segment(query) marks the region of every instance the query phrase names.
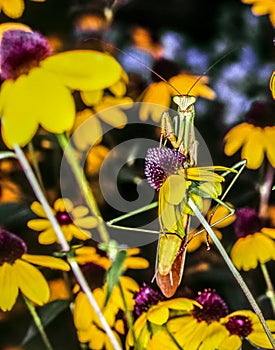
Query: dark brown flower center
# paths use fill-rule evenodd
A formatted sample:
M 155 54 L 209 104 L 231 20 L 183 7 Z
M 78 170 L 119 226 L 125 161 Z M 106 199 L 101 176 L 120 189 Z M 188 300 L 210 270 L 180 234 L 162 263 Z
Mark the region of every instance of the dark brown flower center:
M 201 291 L 195 300 L 201 304 L 202 308 L 195 306 L 192 313 L 194 318 L 196 318 L 198 322 L 205 321 L 208 323 L 215 321 L 217 321 L 228 314 L 228 308 L 226 304 L 222 298 L 213 290 L 209 289 L 205 289 L 202 293 Z
M 52 50 L 47 40 L 39 32 L 28 32 L 20 30 L 12 30 L 4 32 L 0 47 L 1 67 L 1 75 L 2 79 L 17 79 L 21 74 L 26 74 L 33 68 L 39 65 L 40 61 L 51 55 Z
M 229 320 L 226 325 L 226 327 L 230 333 L 230 334 L 234 335 L 238 335 L 240 337 L 245 338 L 251 333 L 253 329 L 251 320 L 247 317 L 242 315 L 237 315 L 229 318 Z
M 55 215 L 56 218 L 58 222 L 61 226 L 64 225 L 68 225 L 73 223 L 73 221 L 71 217 L 68 213 L 69 212 L 63 211 L 57 211 Z
M 245 118 L 247 122 L 256 126 L 264 128 L 264 127 L 269 126 L 275 126 L 275 105 L 274 101 L 256 101 L 252 103 L 250 108 L 248 112 L 246 113 Z
M 7 231 L 2 228 L 0 228 L 0 265 L 3 265 L 4 263 L 8 263 L 12 264 L 15 260 L 19 259 L 24 254 L 27 252 L 27 247 L 25 243 L 21 238 L 14 234 Z
M 256 210 L 252 208 L 241 208 L 236 211 L 236 219 L 234 223 L 234 227 L 236 236 L 239 238 L 244 237 L 250 234 L 254 234 L 255 232 L 259 232 L 263 226 L 262 221 L 259 216 Z

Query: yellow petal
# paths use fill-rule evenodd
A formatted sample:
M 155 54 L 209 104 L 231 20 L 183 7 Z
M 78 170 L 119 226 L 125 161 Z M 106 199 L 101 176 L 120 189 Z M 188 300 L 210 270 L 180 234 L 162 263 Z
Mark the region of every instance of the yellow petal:
M 266 153 L 268 160 L 272 166 L 273 167 L 275 167 L 275 151 L 274 153 L 275 145 L 275 127 L 265 127 L 264 130 L 265 136 Z
M 47 216 L 42 205 L 38 202 L 36 201 L 31 204 L 31 210 L 37 215 L 44 218 L 47 218 Z
M 167 202 L 174 205 L 177 205 L 183 201 L 186 190 L 186 182 L 184 176 L 178 175 L 170 175 L 165 181 L 161 187 L 166 201 Z
M 193 300 L 185 298 L 175 298 L 170 300 L 159 303 L 161 304 L 165 304 L 166 307 L 170 309 L 181 310 L 190 311 L 193 309 L 194 305 L 201 308 L 200 304 Z
M 13 270 L 13 266 L 8 263 L 4 263 L 0 268 L 0 291 L 1 289 L 0 296 L 0 309 L 3 311 L 7 311 L 11 310 L 16 301 L 18 294 L 18 287 L 16 275 L 15 271 Z
M 139 257 L 127 257 L 125 263 L 126 266 L 124 267 L 127 269 L 145 269 L 149 267 L 149 263 L 145 258 Z
M 196 167 L 186 168 L 187 176 L 188 180 L 201 181 L 224 182 L 224 177 L 215 173 L 214 171 L 209 170 L 207 170 L 211 168 Z
M 262 128 L 256 127 L 251 132 L 244 145 L 242 149 L 242 158 L 247 160 L 247 165 L 246 163 L 247 168 L 252 169 L 256 169 L 260 167 L 264 159 L 265 139 L 265 133 L 264 133 Z
M 127 117 L 125 113 L 118 108 L 112 108 L 110 109 L 104 110 L 97 114 L 103 121 L 115 127 L 116 128 L 124 128 L 127 123 Z
M 236 153 L 242 146 L 247 140 L 248 136 L 249 137 L 250 133 L 254 128 L 254 126 L 248 123 L 242 123 L 233 128 L 226 134 L 225 139 L 225 146 L 224 151 L 227 156 L 230 156 Z
M 76 297 L 75 302 L 74 310 L 73 312 L 74 318 L 74 322 L 77 329 L 88 329 L 90 326 L 92 322 L 92 308 L 89 302 L 87 297 L 83 292 L 79 292 Z
M 72 237 L 72 235 L 76 238 L 82 240 L 86 240 L 91 238 L 92 236 L 92 235 L 88 230 L 82 229 L 74 225 L 70 225 L 65 229 L 67 230 L 70 232 L 70 235 L 69 235 L 67 240 L 70 241 L 71 241 Z M 65 228 L 65 227 L 63 228 L 64 230 Z
M 46 280 L 40 271 L 36 268 L 28 263 L 21 260 L 16 260 L 14 264 L 14 268 L 17 275 L 18 285 L 22 293 L 29 299 L 39 305 L 42 305 L 48 301 L 50 296 L 50 292 L 48 284 Z
M 51 225 L 50 221 L 46 219 L 35 219 L 28 221 L 27 226 L 33 230 L 37 231 L 41 231 L 49 228 Z
M 56 234 L 53 228 L 51 226 L 50 228 L 44 231 L 39 234 L 38 240 L 40 244 L 52 244 L 58 241 L 57 238 Z
M 164 306 L 160 306 L 156 305 L 156 306 L 151 307 L 149 311 L 147 313 L 147 318 L 150 322 L 155 324 L 157 325 L 161 325 L 166 323 L 169 317 L 169 310 L 168 308 Z
M 5 143 L 9 148 L 13 148 L 13 144 L 18 144 L 21 146 L 25 146 L 34 136 L 39 126 L 37 116 L 32 108 L 32 96 L 29 91 L 30 87 L 26 76 L 22 76 L 15 81 L 16 82 L 10 80 L 4 81 L 1 88 L 0 95 L 0 101 L 1 108 L 0 112 L 2 117 L 2 136 Z
M 76 50 L 74 51 L 63 52 L 49 57 L 40 63 L 41 65 L 50 72 L 54 72 L 63 82 L 68 87 L 75 90 L 91 91 L 103 89 L 114 84 L 120 78 L 122 69 L 118 62 L 112 56 L 97 51 L 87 50 Z
M 222 220 L 223 218 L 229 214 L 229 212 L 227 208 L 221 205 L 219 205 L 213 215 L 211 217 L 211 210 L 210 210 L 208 215 L 207 216 L 209 220 L 211 218 L 210 224 L 220 221 L 221 219 L 222 221 L 215 225 L 215 227 L 220 228 L 226 227 L 227 226 L 231 224 L 235 219 L 235 215 L 231 215 L 231 216 L 224 220 Z M 225 203 L 233 209 L 233 207 L 231 203 L 227 202 Z
M 270 89 L 272 93 L 273 99 L 275 99 L 275 71 L 274 71 L 270 79 Z
M 85 216 L 89 213 L 89 209 L 87 207 L 83 206 L 78 206 L 74 208 L 71 211 L 72 216 L 75 218 L 80 218 Z
M 18 18 L 22 16 L 25 7 L 24 2 L 24 0 L 2 0 L 1 3 L 2 10 L 6 16 L 10 17 L 11 18 Z
M 28 261 L 30 263 L 41 266 L 64 271 L 69 271 L 70 267 L 68 263 L 67 263 L 61 259 L 49 256 L 43 255 L 37 255 L 23 254 L 21 258 L 24 260 Z
M 79 228 L 87 228 L 87 229 L 96 227 L 97 225 L 97 220 L 96 218 L 91 216 L 89 216 L 82 218 L 78 218 L 74 219 L 74 225 L 79 226 L 81 227 Z
M 61 211 L 71 212 L 73 208 L 73 204 L 70 199 L 64 198 L 58 198 L 54 203 L 54 208 L 56 212 L 59 211 L 63 212 Z
M 103 90 L 96 90 L 92 91 L 84 91 L 80 93 L 82 101 L 88 106 L 92 106 L 98 104 L 101 100 L 103 96 Z
M 124 81 L 123 80 L 119 80 L 113 85 L 109 87 L 109 90 L 117 97 L 121 97 L 125 95 L 127 91 L 127 87 Z
M 102 128 L 100 123 L 96 116 L 88 109 L 85 110 L 78 112 L 77 115 L 75 127 L 74 126 L 75 130 L 73 134 L 73 139 L 74 143 L 78 149 L 83 151 L 87 150 L 90 146 L 95 145 L 101 142 L 102 138 Z
M 275 239 L 275 229 L 273 228 L 262 228 L 261 231 L 262 232 L 266 235 L 268 235 L 270 238 Z

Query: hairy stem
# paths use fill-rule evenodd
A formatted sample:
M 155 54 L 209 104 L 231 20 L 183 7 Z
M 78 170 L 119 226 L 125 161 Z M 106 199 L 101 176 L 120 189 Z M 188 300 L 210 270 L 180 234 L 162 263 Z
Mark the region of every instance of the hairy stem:
M 70 247 L 64 236 L 63 232 L 52 211 L 42 190 L 41 189 L 33 171 L 28 162 L 22 150 L 18 145 L 14 145 L 14 150 L 20 163 L 23 170 L 37 198 L 40 202 L 43 207 L 48 218 L 52 225 L 59 240 L 62 250 L 67 253 L 67 258 L 73 272 L 80 286 L 85 294 L 87 295 L 89 302 L 97 314 L 101 322 L 103 327 L 111 342 L 115 350 L 121 350 L 120 346 L 117 341 L 110 327 L 100 309 L 96 301 L 82 272 L 74 258 L 70 256 Z
M 273 315 L 275 315 L 275 297 L 274 288 L 268 271 L 267 267 L 265 263 L 261 263 L 260 265 L 266 284 L 267 288 L 266 292 L 266 296 L 269 298 L 273 312 Z

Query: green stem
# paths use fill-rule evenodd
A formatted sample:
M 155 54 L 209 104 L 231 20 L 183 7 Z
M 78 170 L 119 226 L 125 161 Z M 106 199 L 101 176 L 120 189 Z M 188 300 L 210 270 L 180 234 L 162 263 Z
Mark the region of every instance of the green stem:
M 263 182 L 260 187 L 260 199 L 259 212 L 259 216 L 264 219 L 268 218 L 267 217 L 269 203 L 269 199 L 271 191 L 273 181 L 274 173 L 274 169 L 268 162 L 265 178 Z
M 118 284 L 122 298 L 125 310 L 125 315 L 129 328 L 132 333 L 133 338 L 134 342 L 134 346 L 135 345 L 137 344 L 137 340 L 135 334 L 133 325 L 134 325 L 132 314 L 128 308 L 127 304 L 123 290 L 121 283 L 119 282 Z
M 166 325 L 164 325 L 162 326 L 173 342 L 177 347 L 178 349 L 182 350 L 182 348 L 173 335 L 169 330 Z
M 31 140 L 28 144 L 28 149 L 31 159 L 32 164 L 37 178 L 39 182 L 40 186 L 44 192 L 45 193 L 46 193 L 43 182 L 37 159 L 34 149 L 32 141 Z
M 266 333 L 268 338 L 274 349 L 275 349 L 275 340 L 269 328 L 257 303 L 249 289 L 240 274 L 236 268 L 233 264 L 231 260 L 220 241 L 216 236 L 209 224 L 199 210 L 190 197 L 188 203 L 191 208 L 203 226 L 210 236 L 229 268 L 234 277 L 239 284 L 254 311 L 257 315 Z
M 64 236 L 63 232 L 52 211 L 43 192 L 40 187 L 37 179 L 22 150 L 16 143 L 13 147 L 18 159 L 25 174 L 37 198 L 40 202 L 43 207 L 46 214 L 53 227 L 58 238 L 62 249 L 67 253 L 67 258 L 73 272 L 80 286 L 83 291 L 87 296 L 89 302 L 97 314 L 101 322 L 103 327 L 111 342 L 115 350 L 121 350 L 120 346 L 117 341 L 110 327 L 100 309 L 96 301 L 82 272 L 74 258 L 70 256 L 70 247 Z
M 275 316 L 275 294 L 273 285 L 268 271 L 267 267 L 265 263 L 261 263 L 260 265 L 266 284 L 267 288 L 266 295 L 269 299 L 272 307 L 273 313 Z
M 107 231 L 102 217 L 99 209 L 90 186 L 84 174 L 83 169 L 79 165 L 78 161 L 74 155 L 74 151 L 67 138 L 65 134 L 58 134 L 57 137 L 58 141 L 64 152 L 64 154 L 74 174 L 79 186 L 82 191 L 88 205 L 92 213 L 97 217 L 98 221 L 97 229 L 98 229 L 101 238 L 104 243 L 109 243 L 110 239 Z
M 24 300 L 28 308 L 36 326 L 39 332 L 47 350 L 53 350 L 53 348 L 44 329 L 43 325 L 39 316 L 35 308 L 29 299 L 22 294 Z

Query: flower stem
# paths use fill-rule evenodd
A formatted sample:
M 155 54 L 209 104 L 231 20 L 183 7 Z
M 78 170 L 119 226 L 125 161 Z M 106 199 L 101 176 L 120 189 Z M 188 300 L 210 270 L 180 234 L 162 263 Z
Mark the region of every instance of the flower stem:
M 24 300 L 28 308 L 36 326 L 39 332 L 47 350 L 53 350 L 53 348 L 44 329 L 43 325 L 39 316 L 35 308 L 28 298 L 26 297 L 22 294 Z
M 135 346 L 137 344 L 137 340 L 135 334 L 133 326 L 133 319 L 132 314 L 128 308 L 127 304 L 123 290 L 121 283 L 119 282 L 118 284 L 122 298 L 125 309 L 125 315 L 127 322 L 129 326 L 129 328 L 132 333 L 133 338 Z
M 266 219 L 267 217 L 269 203 L 269 199 L 271 191 L 273 181 L 274 173 L 274 169 L 268 162 L 265 178 L 263 182 L 260 186 L 260 200 L 259 211 L 259 215 L 262 219 Z
M 273 285 L 268 271 L 267 267 L 265 263 L 261 263 L 260 265 L 266 284 L 267 288 L 266 295 L 270 300 L 271 305 L 272 307 L 273 313 L 275 316 L 275 294 Z
M 106 229 L 104 222 L 97 204 L 90 186 L 84 174 L 83 169 L 79 165 L 78 161 L 74 155 L 74 151 L 67 138 L 65 134 L 58 134 L 57 136 L 59 143 L 63 150 L 65 156 L 67 160 L 70 165 L 73 172 L 80 188 L 82 190 L 87 203 L 92 213 L 97 217 L 98 221 L 97 229 L 98 229 L 101 238 L 104 243 L 109 243 L 110 240 L 109 235 Z
M 177 348 L 181 350 L 182 348 L 173 335 L 169 330 L 166 325 L 162 325 L 162 326 L 173 342 L 177 347 Z
M 234 277 L 239 284 L 254 311 L 258 315 L 259 320 L 263 327 L 269 340 L 275 350 L 275 340 L 269 328 L 257 303 L 245 282 L 236 268 L 233 264 L 231 260 L 220 241 L 216 236 L 211 227 L 190 197 L 188 203 L 191 208 L 213 241 L 229 268 Z
M 91 305 L 93 307 L 99 318 L 105 331 L 109 338 L 115 350 L 121 350 L 120 346 L 117 341 L 113 334 L 111 329 L 95 300 L 87 282 L 82 272 L 74 258 L 70 256 L 70 247 L 64 236 L 63 232 L 52 211 L 42 190 L 41 189 L 33 171 L 28 162 L 22 150 L 16 143 L 13 147 L 19 161 L 24 172 L 38 199 L 43 207 L 48 218 L 52 225 L 59 240 L 62 250 L 67 253 L 67 258 L 73 272 L 80 286 L 85 294 L 86 294 Z

